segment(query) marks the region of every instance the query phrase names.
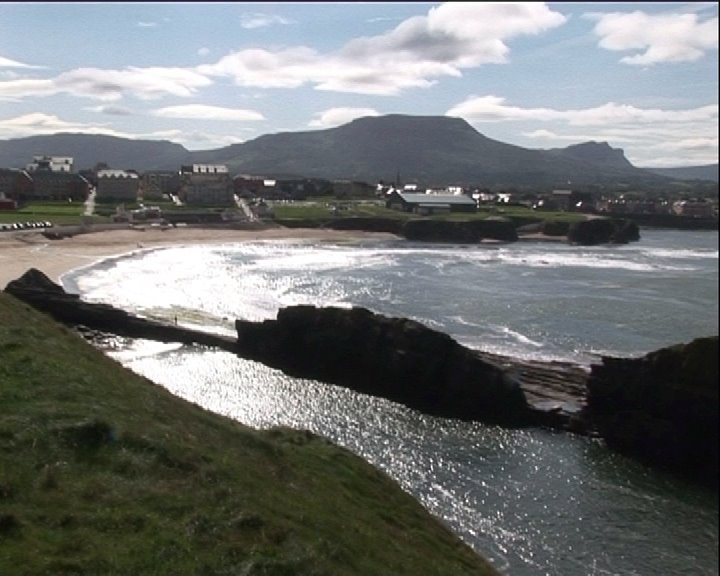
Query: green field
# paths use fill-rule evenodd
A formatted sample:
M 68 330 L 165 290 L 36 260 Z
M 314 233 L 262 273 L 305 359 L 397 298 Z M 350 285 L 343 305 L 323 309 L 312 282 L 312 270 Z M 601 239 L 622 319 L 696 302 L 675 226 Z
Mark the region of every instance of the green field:
M 15 211 L 0 211 L 0 223 L 5 223 L 45 221 L 49 221 L 55 225 L 72 224 L 72 225 L 79 224 L 83 221 L 83 215 L 85 207 L 83 202 L 31 202 Z M 105 222 L 109 219 L 100 217 L 89 217 L 91 222 Z
M 76 334 L 6 294 L 0 295 L 0 573 L 10 575 L 291 575 L 489 575 L 497 573 L 387 476 L 347 451 L 309 433 L 284 429 L 257 431 L 183 401 L 153 383 L 130 372 L 88 344 Z
M 283 203 L 272 203 L 273 216 L 278 219 L 325 220 L 333 218 L 362 217 L 387 218 L 404 220 L 421 217 L 442 220 L 466 220 L 485 219 L 489 217 L 503 217 L 513 221 L 518 225 L 522 225 L 534 222 L 555 221 L 572 223 L 581 221 L 585 219 L 585 215 L 579 213 L 565 212 L 538 211 L 522 206 L 495 206 L 481 207 L 477 212 L 469 213 L 462 212 L 439 214 L 428 216 L 423 216 L 386 208 L 382 203 L 366 201 L 354 201 L 336 202 L 324 200 Z
M 564 212 L 543 212 L 520 206 L 499 206 L 482 207 L 475 213 L 452 213 L 423 216 L 386 208 L 382 202 L 367 200 L 339 201 L 326 198 L 320 198 L 306 201 L 271 203 L 273 218 L 280 220 L 301 220 L 322 222 L 329 219 L 355 217 L 376 218 L 386 218 L 396 220 L 407 220 L 412 218 L 425 217 L 442 220 L 461 220 L 484 219 L 490 217 L 503 217 L 513 221 L 518 226 L 534 222 L 551 221 L 572 223 L 586 219 L 583 214 Z M 0 211 L 0 223 L 8 223 L 34 221 L 49 221 L 56 225 L 68 224 L 75 225 L 85 222 L 99 223 L 108 222 L 116 210 L 117 203 L 96 203 L 95 215 L 91 217 L 83 216 L 84 208 L 83 203 L 46 202 L 44 203 L 31 203 L 16 211 Z M 208 208 L 188 206 L 179 207 L 167 202 L 156 203 L 148 202 L 147 206 L 159 205 L 162 210 L 169 212 L 213 212 L 222 211 L 224 208 Z M 137 204 L 126 204 L 124 208 L 128 211 L 140 207 Z

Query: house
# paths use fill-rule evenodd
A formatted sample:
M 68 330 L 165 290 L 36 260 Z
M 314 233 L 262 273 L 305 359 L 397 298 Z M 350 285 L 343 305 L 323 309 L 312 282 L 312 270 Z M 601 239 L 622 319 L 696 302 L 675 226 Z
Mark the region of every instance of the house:
M 475 201 L 469 196 L 462 194 L 440 194 L 406 193 L 395 190 L 389 194 L 386 200 L 386 208 L 421 214 L 431 214 L 447 212 L 475 212 L 477 208 Z
M 99 201 L 105 201 L 128 202 L 133 203 L 137 201 L 139 189 L 139 178 L 137 173 L 122 170 L 105 169 L 97 172 L 97 182 L 96 199 Z
M 140 183 L 141 197 L 146 200 L 158 200 L 163 198 L 170 194 L 177 194 L 181 186 L 181 180 L 180 173 L 176 171 L 152 171 L 143 173 Z
M 64 171 L 39 171 L 31 173 L 33 184 L 32 195 L 30 199 L 37 200 L 68 201 L 85 201 L 89 193 L 90 187 L 90 183 L 81 175 Z
M 673 213 L 677 215 L 698 218 L 713 218 L 716 212 L 714 204 L 703 199 L 698 199 L 696 200 L 683 200 L 674 202 L 672 206 Z
M 551 200 L 549 208 L 555 210 L 566 211 L 570 210 L 571 206 L 573 191 L 564 189 L 557 189 L 552 191 L 551 196 Z M 546 202 L 544 206 L 548 207 L 548 202 Z
M 206 164 L 183 165 L 180 170 L 181 184 L 178 195 L 183 202 L 190 205 L 223 206 L 234 206 L 234 188 L 233 181 L 229 175 L 226 165 Z
M 42 155 L 35 155 L 32 162 L 26 165 L 26 170 L 31 173 L 38 171 L 72 173 L 73 171 L 73 157 L 61 157 Z
M 233 178 L 234 191 L 237 196 L 243 198 L 251 198 L 262 197 L 265 186 L 265 181 L 262 177 L 243 174 L 239 174 Z
M 33 180 L 26 170 L 16 169 L 0 169 L 0 198 L 11 199 L 16 202 L 22 202 L 30 198 L 33 193 Z
M 17 204 L 15 200 L 7 198 L 0 196 L 0 211 L 13 211 L 17 209 Z

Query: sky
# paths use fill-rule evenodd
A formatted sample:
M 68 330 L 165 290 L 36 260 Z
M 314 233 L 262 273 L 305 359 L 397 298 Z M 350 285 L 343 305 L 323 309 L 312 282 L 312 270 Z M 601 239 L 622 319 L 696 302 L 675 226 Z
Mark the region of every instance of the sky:
M 125 138 L 173 141 L 191 150 L 214 149 L 270 134 L 332 128 L 359 117 L 392 114 L 460 117 L 489 138 L 525 148 L 552 149 L 595 140 L 624 150 L 626 157 L 637 167 L 678 167 L 718 163 L 718 2 L 410 3 L 131 2 L 127 3 L 0 2 L 0 140 L 63 132 L 116 135 Z

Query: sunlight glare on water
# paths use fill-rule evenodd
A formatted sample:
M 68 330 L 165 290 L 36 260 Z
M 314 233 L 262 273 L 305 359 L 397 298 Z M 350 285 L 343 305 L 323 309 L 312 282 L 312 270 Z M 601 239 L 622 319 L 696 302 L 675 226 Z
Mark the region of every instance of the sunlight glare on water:
M 601 355 L 637 356 L 668 345 L 718 333 L 718 234 L 666 231 L 643 231 L 641 242 L 624 246 L 585 248 L 527 243 L 498 246 L 425 245 L 401 241 L 336 244 L 285 241 L 170 248 L 108 261 L 67 276 L 62 282 L 88 300 L 108 302 L 136 313 L 146 312 L 200 328 L 231 331 L 233 319 L 259 320 L 274 318 L 279 308 L 292 304 L 363 306 L 384 315 L 411 318 L 445 332 L 467 346 L 522 358 L 571 361 L 587 366 Z M 429 417 L 393 403 L 317 382 L 292 378 L 265 366 L 216 351 L 135 341 L 113 355 L 125 364 L 183 398 L 259 429 L 279 425 L 310 430 L 346 447 L 382 469 L 500 569 L 514 576 L 610 574 L 617 575 L 695 574 L 703 576 L 718 575 L 718 496 L 614 454 L 596 440 L 540 430 L 513 430 Z

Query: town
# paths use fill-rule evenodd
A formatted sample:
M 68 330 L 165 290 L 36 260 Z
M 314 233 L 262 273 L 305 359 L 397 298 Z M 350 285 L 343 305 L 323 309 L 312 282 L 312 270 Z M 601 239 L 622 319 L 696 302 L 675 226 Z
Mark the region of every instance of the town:
M 193 223 L 252 221 L 273 218 L 273 206 L 295 202 L 328 200 L 333 214 L 341 214 L 350 201 L 370 202 L 382 208 L 426 216 L 454 212 L 472 213 L 487 207 L 520 206 L 539 212 L 559 212 L 631 217 L 679 217 L 718 222 L 718 198 L 696 198 L 677 193 L 651 195 L 625 190 L 598 196 L 590 192 L 565 188 L 542 193 L 494 192 L 480 186 L 470 188 L 452 185 L 441 188 L 425 188 L 419 183 L 401 183 L 399 174 L 395 182 L 374 184 L 344 180 L 326 180 L 314 178 L 276 178 L 243 174 L 231 175 L 226 165 L 218 164 L 196 164 L 179 166 L 177 171 L 151 171 L 140 173 L 131 169 L 114 169 L 101 162 L 91 169 L 75 170 L 73 157 L 37 155 L 23 168 L 0 168 L 0 216 L 1 229 L 52 226 L 52 219 L 28 221 L 22 208 L 35 204 L 83 204 L 82 215 L 88 218 L 96 216 L 115 222 L 155 221 Z M 13 213 L 19 214 L 14 222 Z

